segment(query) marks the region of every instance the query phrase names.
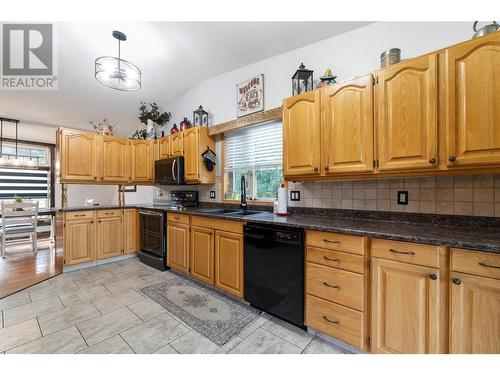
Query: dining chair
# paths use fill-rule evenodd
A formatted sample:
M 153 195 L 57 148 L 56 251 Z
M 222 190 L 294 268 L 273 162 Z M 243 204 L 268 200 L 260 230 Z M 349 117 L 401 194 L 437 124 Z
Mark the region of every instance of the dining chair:
M 1 217 L 2 221 L 0 230 L 1 240 L 1 243 L 0 255 L 5 258 L 6 242 L 8 238 L 22 238 L 28 236 L 30 237 L 32 252 L 37 253 L 37 227 L 39 202 L 8 203 L 2 200 L 1 205 Z

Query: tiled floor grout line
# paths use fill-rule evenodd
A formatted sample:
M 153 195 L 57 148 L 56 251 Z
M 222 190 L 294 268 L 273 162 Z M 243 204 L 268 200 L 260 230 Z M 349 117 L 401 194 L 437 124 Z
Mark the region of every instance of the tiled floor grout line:
M 257 327 L 267 332 L 284 341 L 300 349 L 302 349 L 302 348 L 295 344 L 291 342 L 286 339 L 281 337 L 266 329 L 261 326 L 259 327 Z M 314 339 L 314 335 L 313 337 L 309 343 L 308 344 Z
M 137 353 L 130 345 L 122 335 L 123 332 L 122 332 L 117 335 L 121 337 L 121 338 L 132 351 L 134 354 L 138 354 Z
M 85 343 L 87 346 L 88 349 L 90 346 L 83 335 L 80 330 L 77 326 L 76 324 L 74 325 L 77 330 Z M 83 348 L 82 350 L 84 350 Z

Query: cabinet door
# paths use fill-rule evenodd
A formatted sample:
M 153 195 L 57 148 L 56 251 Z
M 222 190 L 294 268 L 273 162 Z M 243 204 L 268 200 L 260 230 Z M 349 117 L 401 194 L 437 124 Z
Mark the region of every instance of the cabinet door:
M 242 299 L 244 294 L 243 283 L 243 236 L 239 234 L 219 231 L 215 231 L 215 286 Z
M 183 156 L 184 152 L 184 138 L 183 140 L 184 130 L 183 132 L 179 132 L 175 133 L 170 136 L 170 156 L 174 157 L 177 156 Z
M 190 274 L 194 277 L 202 281 L 214 285 L 214 231 L 215 230 L 193 226 L 191 228 L 191 239 L 190 243 L 191 253 L 191 259 Z
M 161 159 L 170 157 L 170 138 L 171 137 L 168 136 L 160 138 L 159 143 L 159 158 Z
M 368 172 L 373 170 L 373 77 L 370 75 L 330 86 L 322 90 L 321 98 L 322 110 L 322 136 L 323 168 L 325 174 Z
M 107 218 L 98 219 L 97 228 L 97 259 L 103 259 L 121 255 L 123 250 L 122 243 L 122 221 L 121 217 L 111 217 Z
M 167 262 L 169 266 L 177 270 L 185 273 L 189 273 L 189 224 L 172 223 L 168 223 L 167 230 Z
M 83 182 L 94 181 L 98 179 L 98 151 L 97 134 L 86 132 L 71 131 L 64 129 L 60 132 L 61 137 L 60 142 L 61 148 L 60 152 L 61 178 L 62 182 L 73 182 L 71 181 Z
M 378 74 L 379 80 L 376 86 L 377 91 L 378 113 L 378 142 L 379 170 L 429 169 L 437 167 L 437 54 L 420 57 L 382 70 Z
M 132 182 L 152 182 L 153 168 L 153 158 L 152 145 L 151 141 L 143 140 L 133 141 L 132 146 L 132 177 L 131 175 Z
M 446 74 L 447 96 L 446 120 L 447 126 L 447 159 L 448 166 L 480 165 L 500 164 L 500 32 L 453 47 L 446 50 Z
M 184 132 L 184 148 L 185 178 L 187 182 L 195 182 L 199 180 L 199 169 L 201 161 L 201 157 L 199 147 L 199 129 L 197 126 L 196 128 L 192 128 Z
M 95 225 L 94 220 L 73 220 L 71 221 L 67 221 L 64 225 L 64 247 L 65 265 L 72 265 L 96 260 L 96 251 L 95 253 L 96 246 Z
M 451 303 L 450 353 L 459 354 L 500 354 L 500 280 L 477 276 L 452 272 L 450 277 Z
M 124 254 L 133 253 L 137 252 L 139 247 L 138 244 L 139 233 L 138 224 L 138 217 L 136 209 L 124 209 L 123 212 L 123 228 Z
M 128 139 L 109 136 L 100 136 L 100 180 L 107 182 L 128 182 L 130 178 L 130 147 Z
M 439 270 L 431 268 L 373 258 L 372 263 L 372 297 L 371 312 L 372 342 L 371 346 L 372 352 L 379 353 L 421 354 L 426 353 L 439 353 L 440 332 L 439 327 L 440 315 L 439 292 L 440 294 Z M 438 279 L 433 280 L 430 275 L 435 275 Z
M 315 90 L 300 95 L 288 98 L 283 101 L 283 172 L 285 176 L 295 176 L 320 175 L 320 90 Z

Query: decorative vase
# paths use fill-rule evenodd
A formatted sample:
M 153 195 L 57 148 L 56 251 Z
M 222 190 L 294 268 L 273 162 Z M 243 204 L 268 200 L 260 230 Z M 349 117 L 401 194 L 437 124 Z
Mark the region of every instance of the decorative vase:
M 170 131 L 170 134 L 173 134 L 179 132 L 179 129 L 178 129 L 176 124 L 174 122 L 173 126 Z
M 146 139 L 154 139 L 155 137 L 155 125 L 153 121 L 149 119 L 147 120 L 146 133 Z
M 184 117 L 183 121 L 180 124 L 180 129 L 181 131 L 186 130 L 192 127 L 192 125 L 188 119 L 186 118 L 188 117 Z

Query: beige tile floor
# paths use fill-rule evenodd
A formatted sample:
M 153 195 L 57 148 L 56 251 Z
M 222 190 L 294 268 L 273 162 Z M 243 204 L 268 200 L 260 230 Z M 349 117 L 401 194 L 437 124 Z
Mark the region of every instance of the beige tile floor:
M 245 328 L 221 348 L 192 329 L 175 316 L 140 292 L 141 288 L 176 276 L 170 272 L 161 272 L 140 263 L 136 258 L 83 270 L 65 273 L 10 296 L 0 300 L 0 353 L 122 353 L 126 354 L 141 353 L 175 354 L 204 353 L 208 354 L 225 353 L 249 354 L 254 353 L 322 353 L 329 354 L 346 353 L 341 348 L 269 315 L 264 314 Z

